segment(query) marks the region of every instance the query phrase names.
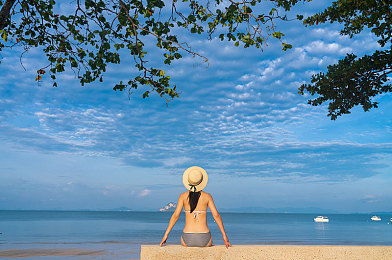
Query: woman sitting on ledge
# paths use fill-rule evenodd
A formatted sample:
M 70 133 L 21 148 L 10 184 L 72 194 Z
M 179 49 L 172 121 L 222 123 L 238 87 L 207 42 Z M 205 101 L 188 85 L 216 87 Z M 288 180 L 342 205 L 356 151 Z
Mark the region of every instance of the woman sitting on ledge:
M 192 166 L 185 171 L 183 175 L 183 182 L 188 191 L 181 194 L 178 201 L 176 209 L 171 218 L 169 224 L 160 244 L 161 247 L 166 241 L 171 230 L 177 221 L 183 208 L 185 211 L 185 225 L 181 239 L 181 245 L 188 247 L 207 247 L 212 245 L 212 239 L 210 231 L 207 224 L 207 208 L 208 206 L 223 236 L 224 243 L 227 248 L 231 246 L 225 231 L 222 220 L 215 206 L 211 194 L 202 191 L 208 182 L 208 177 L 206 171 L 202 168 L 196 166 Z

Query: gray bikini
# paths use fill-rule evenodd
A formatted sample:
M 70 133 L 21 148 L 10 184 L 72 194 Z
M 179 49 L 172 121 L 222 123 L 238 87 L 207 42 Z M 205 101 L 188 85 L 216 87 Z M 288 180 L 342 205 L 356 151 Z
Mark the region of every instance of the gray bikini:
M 210 232 L 204 233 L 184 233 L 183 231 L 182 236 L 182 238 L 184 242 L 187 247 L 203 247 L 207 246 L 211 239 L 211 234 Z M 205 211 L 195 211 L 191 212 L 194 214 L 193 216 L 198 222 L 199 220 L 198 215 L 200 214 L 198 213 L 207 212 Z M 184 211 L 189 213 L 190 213 L 190 211 Z
M 187 247 L 206 247 L 211 239 L 211 233 L 209 232 L 207 233 L 182 233 L 182 238 L 184 242 Z

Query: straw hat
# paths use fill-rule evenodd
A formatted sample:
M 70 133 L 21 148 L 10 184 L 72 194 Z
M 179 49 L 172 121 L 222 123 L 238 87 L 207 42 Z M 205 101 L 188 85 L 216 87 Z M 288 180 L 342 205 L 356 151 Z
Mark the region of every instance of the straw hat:
M 191 191 L 197 192 L 202 190 L 203 189 L 204 189 L 207 184 L 208 180 L 208 176 L 206 172 L 203 168 L 196 166 L 192 166 L 185 170 L 184 174 L 183 175 L 183 183 L 186 188 Z

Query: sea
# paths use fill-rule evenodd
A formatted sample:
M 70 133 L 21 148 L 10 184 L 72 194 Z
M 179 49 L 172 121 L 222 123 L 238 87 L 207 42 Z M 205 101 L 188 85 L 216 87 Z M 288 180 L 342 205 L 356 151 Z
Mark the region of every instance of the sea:
M 90 255 L 43 257 L 25 257 L 21 259 L 140 259 L 140 245 L 159 244 L 169 222 L 172 213 L 168 212 L 105 211 L 16 211 L 0 210 L 0 250 L 13 249 L 72 249 L 95 250 L 102 252 L 99 256 Z M 379 215 L 382 220 L 377 222 L 371 220 L 372 215 L 366 214 L 328 214 L 329 223 L 317 223 L 312 220 L 320 214 L 259 213 L 221 213 L 224 225 L 231 244 L 236 245 L 381 245 L 392 246 L 392 225 L 391 220 L 392 214 Z M 169 236 L 167 244 L 180 244 L 180 238 L 184 224 L 184 212 L 182 214 Z M 218 245 L 223 244 L 222 236 L 211 214 L 209 212 L 207 218 L 213 238 L 213 244 Z

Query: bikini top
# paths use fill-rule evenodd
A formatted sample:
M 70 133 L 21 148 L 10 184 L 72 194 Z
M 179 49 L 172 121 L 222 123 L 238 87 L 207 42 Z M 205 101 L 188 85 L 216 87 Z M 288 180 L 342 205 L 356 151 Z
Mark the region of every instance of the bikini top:
M 208 211 L 193 211 L 193 215 L 194 219 L 197 219 L 195 220 L 199 221 L 198 215 L 200 214 L 198 213 L 206 212 Z M 185 209 L 185 213 L 186 212 L 192 213 L 190 211 L 186 211 Z

